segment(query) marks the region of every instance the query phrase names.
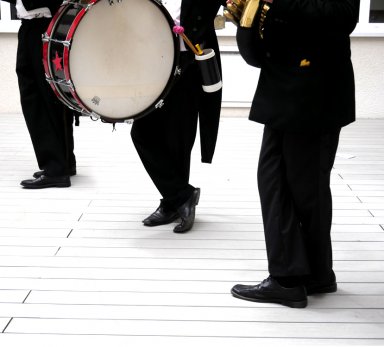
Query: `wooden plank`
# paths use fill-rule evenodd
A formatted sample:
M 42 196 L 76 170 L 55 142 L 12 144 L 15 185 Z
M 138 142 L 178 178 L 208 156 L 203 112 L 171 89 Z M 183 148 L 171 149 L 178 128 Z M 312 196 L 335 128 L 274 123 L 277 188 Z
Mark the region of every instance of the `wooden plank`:
M 0 289 L 0 303 L 4 303 L 11 302 L 15 303 L 16 302 L 22 303 L 27 296 L 29 292 L 30 291 L 24 290 L 10 290 Z M 3 316 L 6 314 L 3 314 L 0 308 L 1 315 Z
M 178 249 L 182 250 L 193 249 L 197 251 L 202 250 L 243 250 L 248 253 L 251 250 L 258 250 L 265 249 L 265 244 L 264 240 L 247 240 L 204 239 L 202 235 L 201 239 L 180 239 L 178 235 L 173 234 L 175 238 L 146 238 L 136 239 L 127 238 L 123 239 L 115 238 L 108 239 L 90 238 L 48 238 L 40 239 L 36 238 L 4 237 L 1 238 L 2 244 L 0 248 L 6 249 L 8 246 L 13 247 L 61 247 L 63 251 L 69 248 L 103 248 L 105 249 L 110 248 L 112 253 L 114 248 L 133 249 L 144 249 L 153 250 L 154 256 L 157 249 L 161 252 L 165 249 Z M 333 243 L 333 250 L 362 250 L 369 251 L 367 250 L 377 251 L 384 250 L 384 242 L 379 242 L 374 240 L 354 242 L 348 241 L 335 241 Z
M 59 256 L 106 257 L 118 258 L 131 257 L 139 258 L 144 257 L 182 259 L 187 258 L 216 259 L 265 259 L 265 252 L 264 248 L 258 250 L 256 249 L 249 250 L 207 249 L 157 249 L 156 252 L 152 249 L 134 248 L 95 248 L 84 248 L 66 247 L 60 249 L 57 254 Z M 356 257 L 356 249 L 350 249 L 347 250 L 335 248 L 335 252 L 342 251 L 349 253 L 349 259 L 353 260 L 361 257 Z M 382 252 L 382 250 L 368 249 L 362 249 L 358 246 L 354 246 L 361 252 L 367 253 L 372 252 Z M 0 255 L 2 250 L 0 246 Z M 370 248 L 374 248 L 371 244 Z
M 259 252 L 250 259 L 212 258 L 208 259 L 194 258 L 150 257 L 133 257 L 128 255 L 124 257 L 63 257 L 15 256 L 0 256 L 0 266 L 7 267 L 52 267 L 111 268 L 159 268 L 186 269 L 190 268 L 199 269 L 253 269 L 264 268 L 266 257 L 265 252 Z M 368 251 L 364 253 L 359 252 L 359 257 L 354 254 L 357 252 L 336 252 L 334 258 L 335 267 L 340 270 L 341 263 L 351 264 L 354 268 L 354 263 L 359 262 L 370 264 L 380 264 L 384 259 L 384 254 L 380 251 L 374 252 Z M 363 263 L 362 267 L 366 266 Z
M 331 330 L 328 323 L 285 323 L 275 322 L 271 323 L 265 322 L 214 322 L 206 321 L 194 322 L 188 321 L 188 325 L 183 320 L 170 321 L 151 321 L 121 320 L 85 320 L 39 319 L 14 318 L 5 331 L 12 333 L 19 332 L 49 334 L 81 334 L 104 335 L 123 335 L 140 336 L 144 335 L 161 336 L 182 336 L 186 337 L 193 336 L 213 337 L 217 336 L 236 337 L 254 337 L 323 338 L 326 333 L 327 338 L 384 339 L 384 324 L 344 323 L 333 323 Z
M 145 235 L 139 234 L 131 230 L 101 230 L 95 229 L 91 230 L 83 229 L 76 229 L 71 232 L 70 237 L 73 238 L 98 238 L 105 239 L 117 238 L 126 239 L 124 238 L 137 239 L 145 237 L 168 239 L 173 239 L 174 237 L 170 232 L 161 232 L 157 231 L 157 228 L 153 228 L 146 230 Z M 353 228 L 339 228 L 333 227 L 332 239 L 335 241 L 370 241 L 374 240 L 380 242 L 384 241 L 384 234 L 379 226 L 374 226 L 375 232 L 371 232 L 360 226 Z M 204 233 L 190 233 L 183 239 L 187 239 L 224 240 L 232 240 L 236 239 L 241 240 L 255 240 L 264 241 L 264 231 L 228 231 L 224 232 L 220 230 L 212 230 L 210 231 L 204 231 Z M 17 237 L 30 235 L 30 232 L 20 232 Z M 3 236 L 2 230 L 0 228 L 0 237 Z M 4 236 L 10 236 L 9 232 L 4 234 Z M 35 237 L 34 232 L 32 232 L 32 236 Z M 49 236 L 44 233 L 42 236 Z
M 18 347 L 27 345 L 32 346 L 53 346 L 57 347 L 80 346 L 105 346 L 110 345 L 114 347 L 139 346 L 176 347 L 182 346 L 187 347 L 197 347 L 195 345 L 215 347 L 231 347 L 236 346 L 239 342 L 239 337 L 197 337 L 157 336 L 131 336 L 101 335 L 94 336 L 90 335 L 81 335 L 69 334 L 65 335 L 43 334 L 15 334 L 7 333 L 0 335 L 0 343 L 5 346 L 10 347 Z M 289 345 L 306 346 L 328 345 L 329 346 L 360 346 L 366 341 L 359 339 L 337 339 L 322 337 L 324 338 L 318 339 L 272 338 L 274 337 L 264 338 L 257 337 L 251 338 L 241 337 L 241 343 L 242 347 L 254 347 L 256 343 L 265 346 Z M 370 346 L 382 346 L 384 343 L 384 339 L 369 339 L 368 342 Z
M 114 279 L 110 280 L 104 279 L 69 279 L 24 278 L 3 278 L 0 282 L 0 289 L 38 290 L 66 291 L 109 292 L 140 292 L 144 293 L 149 292 L 155 295 L 155 293 L 214 293 L 228 294 L 235 283 L 251 284 L 250 285 L 258 283 L 266 277 L 266 272 L 261 272 L 251 281 L 246 281 L 241 278 L 234 281 L 204 281 L 182 280 L 160 280 Z M 337 307 L 356 308 L 357 303 L 355 296 L 364 296 L 364 300 L 359 303 L 359 308 L 369 307 L 370 308 L 378 308 L 377 303 L 383 302 L 382 295 L 384 291 L 384 286 L 383 282 L 377 279 L 377 274 L 373 273 L 347 272 L 348 273 L 337 272 L 338 284 L 339 288 L 338 293 L 352 296 L 349 304 L 345 300 L 339 304 L 332 302 L 332 305 L 341 305 Z M 320 306 L 324 307 L 326 301 L 321 300 Z M 336 301 L 340 299 L 339 294 L 335 295 Z M 331 295 L 324 297 L 330 301 Z M 372 298 L 372 306 L 369 305 Z
M 0 278 L 41 278 L 64 279 L 98 279 L 102 280 L 109 279 L 127 279 L 144 280 L 151 279 L 157 281 L 163 280 L 168 281 L 178 280 L 191 281 L 239 281 L 253 281 L 261 276 L 260 274 L 264 272 L 266 267 L 265 266 L 250 270 L 243 269 L 233 270 L 187 269 L 159 269 L 155 268 L 151 269 L 143 268 L 135 269 L 125 268 L 127 269 L 101 268 L 66 268 L 22 267 L 18 268 L 14 267 L 4 267 L 0 269 Z M 354 270 L 355 273 L 366 271 L 367 274 L 371 274 L 371 282 L 376 278 L 380 282 L 384 277 L 384 271 L 380 271 L 380 266 L 373 262 L 359 266 L 355 263 L 355 270 L 351 263 L 337 264 L 340 271 L 346 272 Z
M 194 302 L 180 305 L 176 303 L 161 302 L 154 305 L 140 302 L 132 305 L 121 302 L 111 305 L 100 302 L 99 304 L 51 303 L 29 303 L 25 304 L 9 303 L 0 303 L 0 309 L 3 316 L 11 316 L 15 318 L 74 319 L 104 319 L 145 320 L 149 317 L 154 320 L 178 320 L 182 316 L 184 320 L 193 321 L 200 321 L 204 316 L 204 320 L 213 321 L 236 321 L 293 322 L 297 321 L 312 322 L 326 321 L 340 323 L 346 322 L 355 323 L 384 323 L 384 317 L 383 310 L 371 308 L 341 310 L 337 308 L 323 308 L 319 307 L 308 310 L 291 310 L 275 305 L 268 307 L 251 303 L 247 306 L 236 306 L 234 301 L 232 306 L 218 306 L 214 305 L 204 306 L 195 305 Z
M 24 255 L 29 256 L 33 255 L 40 256 L 49 256 L 53 255 L 58 251 L 58 247 L 36 247 L 10 246 L 6 246 L 0 245 L 0 256 L 7 255 Z
M 212 293 L 208 294 L 202 293 L 175 292 L 171 293 L 156 292 L 155 296 L 153 292 L 104 292 L 100 291 L 86 292 L 64 291 L 32 291 L 28 297 L 26 303 L 42 304 L 46 303 L 55 304 L 113 305 L 146 306 L 176 306 L 189 307 L 193 306 L 204 307 L 280 307 L 279 305 L 266 303 L 252 303 L 234 298 L 229 290 L 225 293 Z M 341 288 L 339 294 L 327 295 L 321 295 L 310 297 L 310 306 L 317 308 L 332 308 L 332 304 L 336 308 L 350 307 L 354 305 L 361 308 L 365 307 L 374 308 L 379 310 L 384 308 L 384 304 L 379 295 L 356 295 Z M 380 313 L 384 316 L 384 311 Z M 298 317 L 302 318 L 301 313 Z M 367 300 L 366 304 L 363 303 Z

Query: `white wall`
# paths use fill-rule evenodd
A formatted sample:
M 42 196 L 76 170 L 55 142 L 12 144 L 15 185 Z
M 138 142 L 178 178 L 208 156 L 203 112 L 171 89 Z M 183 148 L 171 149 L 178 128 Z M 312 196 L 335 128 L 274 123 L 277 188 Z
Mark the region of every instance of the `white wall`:
M 361 118 L 384 118 L 384 37 L 352 37 L 353 62 L 355 68 L 356 82 L 357 116 Z M 222 52 L 224 86 L 223 91 L 223 97 L 224 115 L 235 115 L 246 116 L 257 82 L 259 70 L 246 64 L 235 50 L 234 38 L 220 37 Z M 0 113 L 21 113 L 15 69 L 17 42 L 17 35 L 13 33 L 0 33 Z
M 384 118 L 384 37 L 352 37 L 352 58 L 355 70 L 356 92 L 357 116 L 361 118 Z
M 0 113 L 17 113 L 21 112 L 21 109 L 19 101 L 19 96 L 17 80 L 15 69 L 17 44 L 17 35 L 13 33 L 11 34 L 0 34 L 0 98 Z

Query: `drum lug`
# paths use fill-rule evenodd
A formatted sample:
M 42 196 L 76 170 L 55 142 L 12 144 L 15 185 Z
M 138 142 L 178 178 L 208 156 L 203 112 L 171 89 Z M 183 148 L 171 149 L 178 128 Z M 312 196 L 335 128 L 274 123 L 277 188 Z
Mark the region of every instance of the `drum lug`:
M 46 32 L 45 32 L 42 37 L 42 41 L 45 42 L 49 42 L 50 40 L 50 36 L 48 36 Z
M 179 75 L 181 75 L 181 68 L 178 66 L 176 66 L 174 74 L 174 76 Z
M 65 47 L 70 48 L 71 44 L 71 40 L 67 41 L 62 41 L 62 43 Z
M 45 73 L 45 77 L 47 81 L 47 82 L 52 83 L 59 85 L 63 85 L 69 88 L 73 91 L 74 91 L 74 87 L 72 82 L 69 80 L 70 81 L 63 80 L 65 79 L 56 80 L 50 77 L 46 74 Z
M 88 112 L 84 114 L 88 114 L 91 119 L 95 121 L 99 120 L 100 119 L 100 115 L 96 114 L 98 113 L 93 112 L 89 113 L 90 112 Z
M 111 6 L 114 5 L 114 0 L 107 0 L 109 1 L 109 5 Z M 117 3 L 121 3 L 123 1 L 121 0 L 117 0 Z
M 159 101 L 155 106 L 156 109 L 158 109 L 164 106 L 164 100 L 162 99 L 160 100 Z
M 62 6 L 69 5 L 73 5 L 75 9 L 80 7 L 85 9 L 85 11 L 88 11 L 90 7 L 91 7 L 95 4 L 93 3 L 85 3 L 79 2 L 79 0 L 74 1 L 68 0 L 64 0 L 62 4 Z
M 71 44 L 71 40 L 65 41 L 54 39 L 53 39 L 45 33 L 42 37 L 42 41 L 45 42 L 52 42 L 56 43 L 63 44 L 65 47 L 70 48 Z

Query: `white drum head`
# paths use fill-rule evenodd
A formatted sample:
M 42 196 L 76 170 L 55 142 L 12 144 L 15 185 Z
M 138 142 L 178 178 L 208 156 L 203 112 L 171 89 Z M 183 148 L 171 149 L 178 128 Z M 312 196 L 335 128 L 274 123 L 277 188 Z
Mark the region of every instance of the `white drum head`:
M 108 2 L 102 0 L 93 5 L 79 23 L 73 36 L 69 60 L 70 76 L 77 94 L 87 108 L 104 117 L 117 120 L 130 118 L 144 111 L 159 99 L 168 84 L 173 73 L 175 58 L 175 46 L 173 33 L 168 20 L 162 11 L 153 1 L 145 0 L 124 0 L 111 6 Z

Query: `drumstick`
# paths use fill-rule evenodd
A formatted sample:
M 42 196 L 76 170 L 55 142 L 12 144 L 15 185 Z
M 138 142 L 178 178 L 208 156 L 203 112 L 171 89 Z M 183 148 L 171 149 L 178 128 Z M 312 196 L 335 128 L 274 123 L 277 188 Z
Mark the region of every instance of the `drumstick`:
M 184 41 L 190 48 L 194 53 L 196 55 L 202 55 L 203 53 L 200 48 L 198 51 L 188 38 L 184 33 L 184 28 L 181 26 L 177 26 L 176 24 L 173 28 L 173 32 L 180 35 L 183 39 Z

